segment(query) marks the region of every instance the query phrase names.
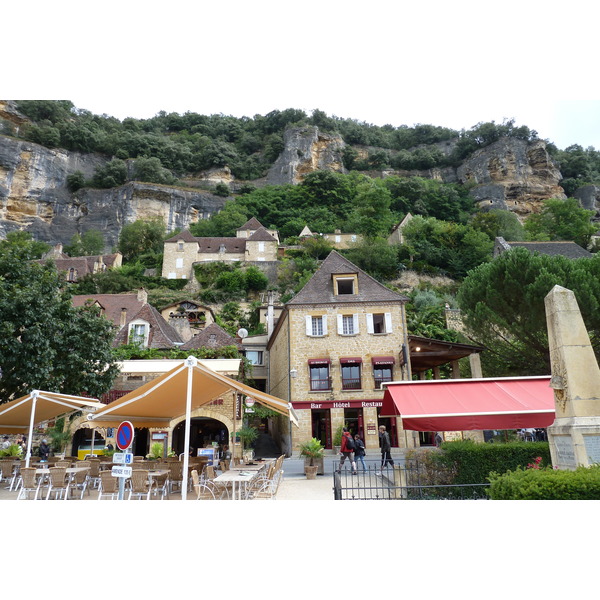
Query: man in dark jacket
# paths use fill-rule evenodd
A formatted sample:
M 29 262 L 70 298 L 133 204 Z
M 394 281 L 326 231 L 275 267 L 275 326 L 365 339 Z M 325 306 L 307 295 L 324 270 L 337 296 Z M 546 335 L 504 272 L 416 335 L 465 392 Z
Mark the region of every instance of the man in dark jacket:
M 389 465 L 394 466 L 394 462 L 391 456 L 391 444 L 389 436 L 384 425 L 379 426 L 379 433 L 381 452 L 382 458 L 381 467 L 382 469 L 389 464 Z
M 48 445 L 46 440 L 44 439 L 40 445 L 39 450 L 39 455 L 41 459 L 41 461 L 47 462 L 50 451 L 50 449 Z
M 356 464 L 354 460 L 354 441 L 350 433 L 347 428 L 343 428 L 343 431 L 341 441 L 341 453 L 340 462 L 337 470 L 337 474 L 341 472 L 342 467 L 347 457 L 351 463 L 352 469 L 352 473 L 354 476 L 357 472 Z

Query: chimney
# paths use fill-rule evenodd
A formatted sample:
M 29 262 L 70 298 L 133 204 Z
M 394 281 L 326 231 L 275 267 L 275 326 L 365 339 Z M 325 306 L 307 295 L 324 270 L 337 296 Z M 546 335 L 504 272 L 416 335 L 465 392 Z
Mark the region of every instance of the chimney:
M 146 291 L 143 287 L 138 290 L 137 297 L 138 301 L 142 303 L 144 305 L 146 305 L 148 301 L 148 296 Z
M 125 325 L 127 321 L 127 309 L 125 308 L 121 308 L 120 323 L 120 328 L 123 328 Z
M 274 321 L 273 298 L 273 291 L 268 291 L 268 297 L 267 320 L 267 339 L 270 339 L 274 326 Z

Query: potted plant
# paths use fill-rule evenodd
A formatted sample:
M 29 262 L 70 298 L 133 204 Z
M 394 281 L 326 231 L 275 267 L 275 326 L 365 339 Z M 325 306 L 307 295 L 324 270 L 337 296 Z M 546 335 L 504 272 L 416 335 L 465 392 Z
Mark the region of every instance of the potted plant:
M 300 456 L 305 457 L 305 473 L 308 479 L 315 479 L 320 465 L 322 470 L 322 463 L 324 452 L 324 447 L 319 439 L 313 438 L 310 440 L 305 442 L 300 445 Z
M 241 441 L 242 445 L 242 455 L 245 459 L 249 457 L 251 460 L 253 451 L 252 450 L 252 445 L 256 440 L 258 438 L 259 434 L 258 430 L 254 427 L 250 426 L 245 426 L 236 432 L 237 435 Z
M 150 446 L 150 452 L 146 456 L 147 459 L 152 460 L 158 460 L 163 458 L 164 452 L 164 446 L 162 442 L 153 442 Z
M 344 425 L 339 425 L 333 437 L 333 441 L 334 453 L 335 455 L 339 455 L 341 450 L 341 441 L 343 429 Z

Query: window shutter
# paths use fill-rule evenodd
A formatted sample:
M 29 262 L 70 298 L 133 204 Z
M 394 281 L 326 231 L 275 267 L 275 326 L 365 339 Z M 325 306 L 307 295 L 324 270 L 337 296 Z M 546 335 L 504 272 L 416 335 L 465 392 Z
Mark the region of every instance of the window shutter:
M 385 325 L 386 333 L 392 333 L 392 318 L 391 313 L 385 313 Z
M 354 314 L 353 316 L 353 320 L 354 334 L 358 334 L 359 332 L 359 318 L 358 314 Z
M 306 334 L 307 336 L 311 336 L 312 334 L 312 318 L 311 316 L 307 316 L 305 317 L 306 323 Z
M 323 335 L 327 335 L 327 317 L 328 316 L 324 315 L 322 317 L 322 323 Z
M 337 327 L 338 333 L 339 335 L 343 335 L 343 319 L 341 314 L 337 314 Z
M 374 333 L 373 317 L 373 313 L 367 313 L 366 316 L 367 329 L 367 333 L 372 334 Z

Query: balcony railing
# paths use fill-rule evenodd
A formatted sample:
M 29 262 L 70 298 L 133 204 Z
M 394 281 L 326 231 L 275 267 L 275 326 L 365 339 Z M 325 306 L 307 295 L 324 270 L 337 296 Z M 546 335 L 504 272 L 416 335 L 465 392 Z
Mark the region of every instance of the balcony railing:
M 391 382 L 393 378 L 389 377 L 375 377 L 374 380 L 375 385 L 375 389 L 382 389 L 382 383 Z
M 361 379 L 359 378 L 345 378 L 347 379 L 342 379 L 342 389 L 345 390 L 356 390 L 361 389 Z
M 331 377 L 320 379 L 310 379 L 310 387 L 311 391 L 329 391 L 332 389 L 331 384 Z

